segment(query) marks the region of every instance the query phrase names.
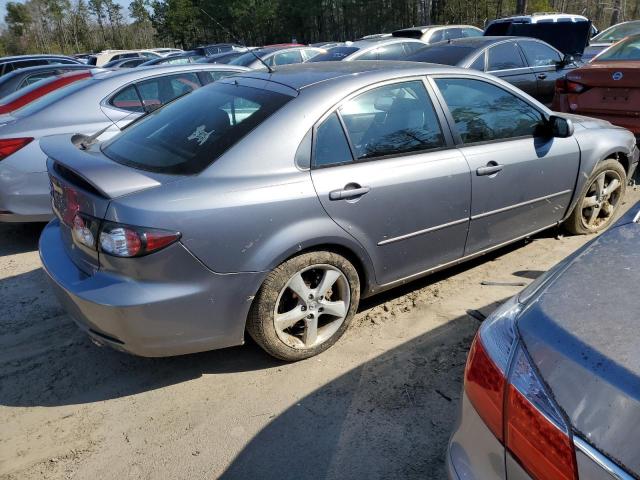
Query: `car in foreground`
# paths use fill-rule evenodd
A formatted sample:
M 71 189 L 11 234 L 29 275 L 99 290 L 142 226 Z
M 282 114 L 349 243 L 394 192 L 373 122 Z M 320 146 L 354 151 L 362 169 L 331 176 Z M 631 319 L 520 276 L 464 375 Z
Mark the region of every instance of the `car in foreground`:
M 29 67 L 20 69 L 0 77 L 0 99 L 21 89 L 29 86 L 44 79 L 61 75 L 68 72 L 82 70 L 86 70 L 93 67 L 80 64 L 70 64 L 68 65 L 50 65 Z
M 628 36 L 640 34 L 640 20 L 632 20 L 614 25 L 604 30 L 592 38 L 590 44 L 585 50 L 582 59 L 586 61 L 591 59 L 607 48 Z
M 400 29 L 392 32 L 392 37 L 407 38 L 412 38 L 420 40 L 427 44 L 431 44 L 452 39 L 476 37 L 483 35 L 483 30 L 477 27 L 468 25 L 432 25 L 428 26 L 422 26 Z
M 328 349 L 344 332 L 357 309 L 359 300 L 562 223 L 573 233 L 593 233 L 608 226 L 624 195 L 628 176 L 637 166 L 638 152 L 633 134 L 599 120 L 559 117 L 506 82 L 480 72 L 406 62 L 324 62 L 249 72 L 216 82 L 154 112 L 105 143 L 78 149 L 70 135 L 49 137 L 40 143 L 47 156 L 56 219 L 45 228 L 40 241 L 40 256 L 62 304 L 82 329 L 98 342 L 142 356 L 176 355 L 242 344 L 247 331 L 271 356 L 290 361 L 307 358 Z
M 586 115 L 603 119 L 628 129 L 640 137 L 640 118 L 637 114 L 640 110 L 640 34 L 628 37 L 612 46 L 581 67 L 568 73 L 566 78 L 558 79 L 554 101 L 554 109 L 559 111 Z
M 637 268 L 640 204 L 636 204 L 616 225 L 540 277 L 521 293 L 501 306 L 484 321 L 472 344 L 465 370 L 461 412 L 447 451 L 449 479 L 598 480 L 639 478 L 640 474 L 640 446 L 637 441 L 637 426 L 640 419 L 640 356 L 637 349 L 637 306 L 635 289 L 640 279 Z
M 67 65 L 72 64 L 82 65 L 83 63 L 71 57 L 60 55 L 54 55 L 45 54 L 41 55 L 24 55 L 4 57 L 0 57 L 0 77 L 13 71 L 29 67 L 45 65 Z
M 265 64 L 271 67 L 302 63 L 308 61 L 316 56 L 325 52 L 325 50 L 318 48 L 285 44 L 280 45 L 275 45 L 254 49 L 230 60 L 227 64 L 241 66 L 253 69 L 260 69 L 265 68 Z
M 388 37 L 386 38 L 374 38 L 352 42 L 347 42 L 342 45 L 329 48 L 312 58 L 309 62 L 343 61 L 368 60 L 403 60 L 427 45 L 420 40 L 408 38 L 398 38 Z
M 0 101 L 0 115 L 5 115 L 20 109 L 32 102 L 56 90 L 73 83 L 90 77 L 101 70 L 96 68 L 93 72 L 87 68 L 76 71 L 71 71 L 55 77 L 46 78 L 4 97 Z
M 101 140 L 112 136 L 140 116 L 180 96 L 220 78 L 247 70 L 242 68 L 212 65 L 187 65 L 129 69 L 106 71 L 97 69 L 87 73 L 84 77 L 51 92 L 6 115 L 0 116 L 0 222 L 39 222 L 51 220 L 53 214 L 49 197 L 50 187 L 46 171 L 46 157 L 40 149 L 40 140 L 49 135 L 64 133 L 97 134 Z
M 426 47 L 405 59 L 407 60 L 458 66 L 490 73 L 514 85 L 546 105 L 550 106 L 554 98 L 556 81 L 577 67 L 572 57 L 567 57 L 550 45 L 538 39 L 522 37 L 479 37 L 447 41 Z

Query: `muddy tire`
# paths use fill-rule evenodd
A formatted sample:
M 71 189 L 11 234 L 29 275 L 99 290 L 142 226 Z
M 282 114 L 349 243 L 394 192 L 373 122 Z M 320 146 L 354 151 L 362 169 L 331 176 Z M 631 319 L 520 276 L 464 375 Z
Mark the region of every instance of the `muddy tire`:
M 626 192 L 627 179 L 626 172 L 622 165 L 615 159 L 608 159 L 600 162 L 585 184 L 572 213 L 565 222 L 564 226 L 570 233 L 579 235 L 596 233 L 608 227 L 612 222 L 618 209 L 622 203 Z
M 347 259 L 333 252 L 319 251 L 302 254 L 292 258 L 281 264 L 268 275 L 255 298 L 247 321 L 247 332 L 266 352 L 275 357 L 287 361 L 296 361 L 308 358 L 320 353 L 331 347 L 345 332 L 357 309 L 360 297 L 360 283 L 357 271 Z

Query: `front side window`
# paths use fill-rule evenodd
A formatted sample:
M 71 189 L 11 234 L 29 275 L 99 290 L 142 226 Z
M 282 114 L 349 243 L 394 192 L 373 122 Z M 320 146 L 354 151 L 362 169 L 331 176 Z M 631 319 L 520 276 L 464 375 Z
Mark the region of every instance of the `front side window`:
M 295 50 L 293 51 L 289 51 L 275 54 L 272 58 L 274 62 L 270 65 L 285 65 L 301 63 L 303 61 L 301 54 L 299 50 Z
M 545 117 L 540 112 L 524 101 L 513 94 L 495 85 L 481 80 L 452 78 L 454 79 L 435 79 L 436 83 L 441 92 L 455 122 L 456 128 L 465 144 L 508 139 L 534 135 Z
M 365 159 L 428 150 L 445 146 L 443 134 L 434 109 L 423 83 L 417 80 L 379 87 L 357 96 L 340 107 L 339 111 L 344 121 L 357 159 Z
M 102 152 L 115 161 L 138 169 L 171 174 L 196 174 L 204 169 L 293 98 L 292 97 L 271 91 L 223 83 L 214 83 L 206 88 L 199 89 L 191 94 L 152 113 L 103 144 Z
M 488 71 L 494 71 L 512 69 L 525 67 L 524 62 L 519 52 L 517 44 L 513 42 L 506 43 L 500 44 L 489 49 L 489 54 Z
M 401 43 L 395 43 L 376 49 L 378 60 L 398 60 L 406 56 L 403 47 Z
M 551 66 L 556 66 L 562 59 L 559 53 L 552 48 L 539 42 L 526 41 L 521 43 L 521 45 L 528 63 L 530 67 Z
M 314 152 L 314 166 L 318 167 L 341 164 L 349 162 L 353 160 L 349 145 L 337 113 L 333 113 L 317 128 Z
M 449 28 L 445 30 L 444 36 L 444 40 L 455 39 L 462 38 L 463 36 L 463 32 L 461 28 Z
M 469 68 L 480 71 L 484 71 L 485 69 L 485 54 L 484 51 L 481 55 L 476 58 L 470 66 Z

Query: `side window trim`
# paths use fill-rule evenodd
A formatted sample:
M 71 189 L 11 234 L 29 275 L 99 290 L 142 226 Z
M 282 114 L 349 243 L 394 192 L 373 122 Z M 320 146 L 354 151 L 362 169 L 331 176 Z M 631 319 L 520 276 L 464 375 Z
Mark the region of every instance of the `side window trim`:
M 439 104 L 443 111 L 450 130 L 457 148 L 504 142 L 523 139 L 524 138 L 532 138 L 532 135 L 528 135 L 504 139 L 498 139 L 481 142 L 477 142 L 469 144 L 465 144 L 456 126 L 455 121 L 447 104 L 435 81 L 437 79 L 466 79 L 483 81 L 506 91 L 515 96 L 545 118 L 549 119 L 549 113 L 541 109 L 537 106 L 531 103 L 515 92 L 510 90 L 488 78 L 467 74 L 437 74 L 429 76 L 428 81 L 432 88 Z
M 365 87 L 350 94 L 341 100 L 325 113 L 313 126 L 313 131 L 311 161 L 311 169 L 327 168 L 375 161 L 393 158 L 401 158 L 414 155 L 424 154 L 457 148 L 461 142 L 456 137 L 455 123 L 450 123 L 448 109 L 443 108 L 444 103 L 439 98 L 440 92 L 432 82 L 430 76 L 422 75 L 382 81 Z M 442 147 L 426 150 L 387 155 L 357 160 L 355 150 L 343 119 L 339 111 L 340 107 L 352 99 L 371 90 L 393 84 L 404 83 L 412 81 L 421 81 L 426 91 L 427 97 L 432 105 L 439 125 L 444 138 L 444 143 Z M 334 113 L 336 112 L 353 158 L 350 162 L 319 166 L 315 166 L 315 161 L 317 134 L 317 129 Z M 443 77 L 452 78 L 449 74 Z

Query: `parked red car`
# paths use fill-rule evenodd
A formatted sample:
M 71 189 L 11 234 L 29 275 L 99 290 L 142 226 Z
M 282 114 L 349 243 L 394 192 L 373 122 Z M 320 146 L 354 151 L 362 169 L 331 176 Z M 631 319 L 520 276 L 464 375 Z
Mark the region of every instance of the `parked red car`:
M 557 80 L 553 108 L 558 111 L 585 115 L 600 118 L 628 129 L 640 137 L 640 35 L 632 35 L 615 44 L 597 56 L 589 63 L 568 73 L 564 79 Z
M 16 110 L 47 94 L 64 86 L 92 76 L 91 70 L 82 70 L 80 71 L 75 71 L 44 79 L 17 91 L 3 98 L 0 104 L 0 114 L 6 114 Z

